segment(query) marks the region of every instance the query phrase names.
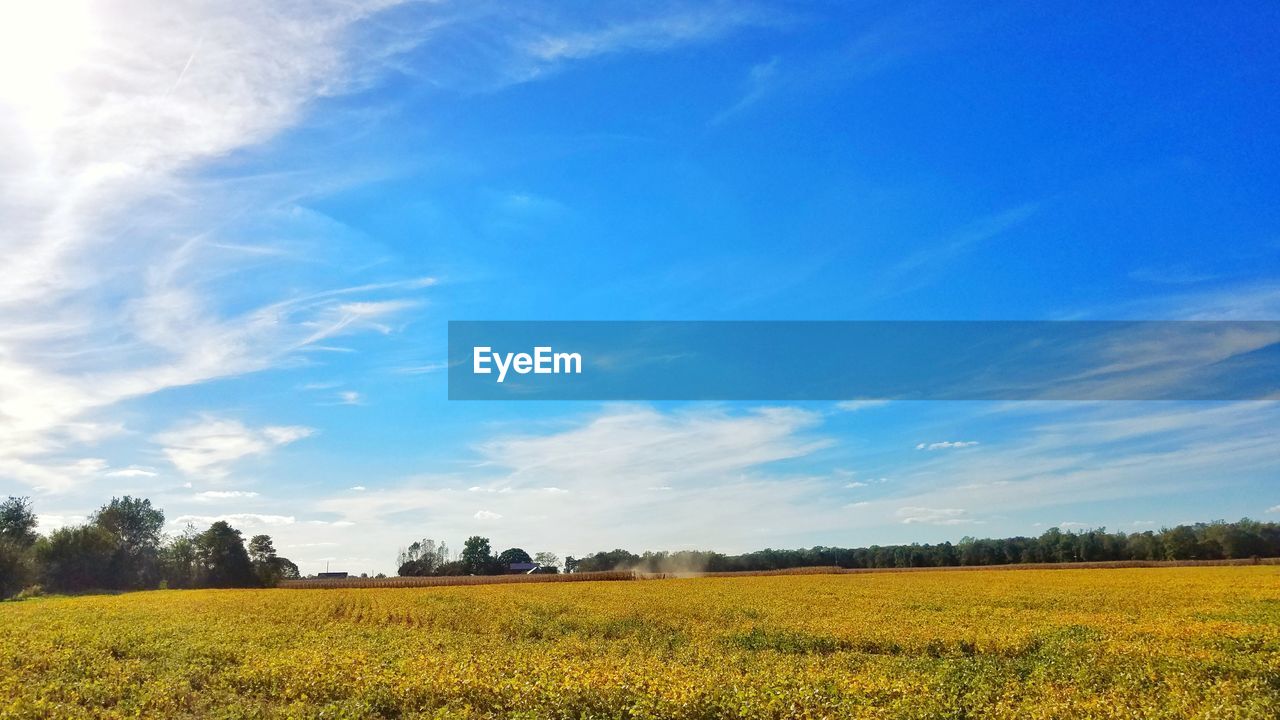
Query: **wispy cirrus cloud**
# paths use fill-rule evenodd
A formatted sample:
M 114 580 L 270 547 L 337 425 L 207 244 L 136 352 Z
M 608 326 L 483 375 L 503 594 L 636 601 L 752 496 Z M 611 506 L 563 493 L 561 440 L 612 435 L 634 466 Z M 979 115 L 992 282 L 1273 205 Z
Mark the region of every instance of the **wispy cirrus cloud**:
M 780 59 L 776 55 L 767 61 L 757 63 L 750 68 L 747 75 L 745 92 L 736 102 L 718 113 L 708 121 L 708 125 L 713 126 L 721 124 L 754 105 L 766 96 L 775 82 L 779 72 Z
M 836 409 L 845 412 L 854 412 L 886 405 L 891 401 L 885 400 L 850 400 L 836 403 Z
M 207 416 L 194 421 L 186 423 L 154 436 L 153 441 L 162 446 L 162 453 L 179 472 L 189 476 L 213 479 L 221 479 L 229 474 L 234 463 L 246 457 L 264 454 L 274 449 L 308 437 L 314 432 L 312 428 L 300 426 L 271 426 L 255 429 L 235 420 L 221 419 Z
M 446 66 L 435 62 L 425 72 L 404 66 L 405 72 L 426 73 L 427 81 L 463 91 L 492 90 L 549 76 L 571 63 L 626 52 L 648 53 L 717 40 L 741 29 L 790 23 L 790 13 L 754 2 L 676 2 L 661 3 L 612 3 L 570 8 L 555 2 L 499 3 L 481 1 L 429 7 L 423 11 L 431 15 L 429 52 L 446 52 L 457 61 Z
M 305 205 L 317 192 L 359 180 L 359 168 L 344 167 L 341 179 L 279 170 L 236 175 L 236 156 L 301 123 L 314 103 L 368 85 L 388 71 L 419 73 L 397 58 L 416 49 L 468 58 L 452 67 L 485 69 L 479 75 L 425 78 L 433 84 L 478 90 L 534 80 L 573 62 L 621 52 L 648 52 L 720 38 L 740 28 L 774 23 L 779 13 L 744 3 L 602 6 L 573 14 L 554 4 L 434 3 L 422 6 L 387 0 L 324 0 L 309 5 L 268 1 L 245 8 L 179 4 L 160 12 L 128 4 L 16 5 L 0 9 L 2 65 L 22 72 L 0 71 L 0 261 L 7 279 L 0 287 L 0 475 L 48 492 L 77 486 L 77 476 L 62 469 L 75 448 L 122 432 L 106 411 L 119 402 L 176 388 L 298 363 L 317 352 L 352 349 L 333 340 L 363 332 L 389 333 L 420 307 L 415 297 L 435 279 L 370 276 L 369 255 L 349 246 L 354 232 Z
M 959 508 L 938 508 L 914 506 L 908 506 L 897 509 L 896 515 L 903 524 L 955 525 L 972 524 L 981 522 L 970 517 L 967 510 Z
M 1025 225 L 1040 211 L 1041 202 L 1030 202 L 1008 208 L 977 219 L 931 242 L 924 243 L 919 249 L 904 257 L 878 274 L 877 284 L 872 290 L 873 294 L 883 297 L 898 295 L 916 290 L 934 281 L 951 263 L 991 242 L 995 241 Z
M 1184 265 L 1168 267 L 1143 267 L 1130 272 L 1129 278 L 1138 282 L 1162 285 L 1191 285 L 1209 282 L 1220 279 L 1221 275 L 1196 270 Z
M 76 487 L 78 478 L 63 458 L 77 446 L 119 434 L 122 428 L 102 411 L 123 400 L 278 366 L 334 337 L 365 331 L 388 332 L 388 318 L 414 310 L 412 298 L 396 297 L 428 286 L 422 279 L 356 282 L 339 271 L 313 278 L 314 291 L 280 290 L 275 283 L 225 283 L 226 276 L 266 276 L 288 265 L 317 260 L 287 227 L 305 224 L 312 239 L 333 234 L 297 204 L 304 191 L 280 176 L 270 183 L 210 177 L 207 167 L 295 125 L 312 101 L 349 90 L 363 81 L 362 65 L 381 61 L 381 53 L 354 53 L 350 41 L 365 20 L 393 3 L 373 2 L 257 3 L 251 9 L 179 4 L 159 12 L 125 3 L 5 6 L 0 12 L 4 63 L 0 81 L 0 265 L 7 269 L 0 297 L 0 475 L 48 492 Z M 257 234 L 235 221 L 254 211 Z
M 978 453 L 937 453 L 900 479 L 897 499 L 899 506 L 980 508 L 983 520 L 997 515 L 1083 503 L 1101 503 L 1220 490 L 1224 483 L 1249 483 L 1267 475 L 1280 463 L 1280 453 L 1271 436 L 1280 411 L 1270 402 L 1187 404 L 1101 402 L 1097 403 L 1014 403 L 1002 406 L 999 412 L 1022 416 L 1018 436 Z M 888 500 L 873 506 L 869 512 L 888 511 Z
M 1089 318 L 1151 320 L 1212 320 L 1235 321 L 1280 320 L 1280 283 L 1268 280 L 1241 280 L 1214 286 L 1158 293 L 1137 300 L 1081 309 L 1066 316 L 1072 319 Z
M 940 441 L 938 442 L 925 443 L 923 442 L 919 443 L 915 446 L 915 450 L 931 451 L 949 449 L 956 449 L 976 446 L 980 444 L 978 441 Z

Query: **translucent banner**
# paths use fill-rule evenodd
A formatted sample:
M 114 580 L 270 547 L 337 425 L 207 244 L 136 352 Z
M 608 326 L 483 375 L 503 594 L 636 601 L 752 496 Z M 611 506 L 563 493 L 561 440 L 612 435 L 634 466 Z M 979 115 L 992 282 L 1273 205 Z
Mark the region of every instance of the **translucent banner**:
M 779 400 L 1251 400 L 1280 398 L 1280 321 L 1001 321 L 920 322 L 898 321 L 728 321 L 453 321 L 449 323 L 448 397 L 453 400 Z

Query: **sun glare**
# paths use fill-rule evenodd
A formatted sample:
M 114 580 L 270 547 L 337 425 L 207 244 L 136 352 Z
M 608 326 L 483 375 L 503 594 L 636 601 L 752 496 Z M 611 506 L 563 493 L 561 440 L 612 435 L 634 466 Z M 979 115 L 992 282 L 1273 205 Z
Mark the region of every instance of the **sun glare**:
M 84 62 L 91 44 L 93 33 L 92 16 L 87 2 L 80 0 L 48 0 L 40 2 L 22 2 L 0 3 L 0 102 L 11 107 L 34 130 L 46 129 L 57 123 L 66 109 L 68 75 Z

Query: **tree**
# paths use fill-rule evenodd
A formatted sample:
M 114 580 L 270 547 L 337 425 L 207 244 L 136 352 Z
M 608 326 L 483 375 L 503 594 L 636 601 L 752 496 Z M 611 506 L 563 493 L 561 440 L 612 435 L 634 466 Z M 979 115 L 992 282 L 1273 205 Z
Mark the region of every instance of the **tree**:
M 402 576 L 424 576 L 438 574 L 439 570 L 448 562 L 448 546 L 442 541 L 437 544 L 434 540 L 424 538 L 420 541 L 416 541 L 407 548 L 400 549 L 397 559 L 398 574 Z
M 110 586 L 123 589 L 136 589 L 154 587 L 159 580 L 158 554 L 161 530 L 164 523 L 163 511 L 153 508 L 149 499 L 125 497 L 114 498 L 93 516 L 92 522 L 113 536 L 117 546 L 112 558 Z
M 199 583 L 207 587 L 248 587 L 255 584 L 255 573 L 242 539 L 241 533 L 224 521 L 217 521 L 207 530 L 198 536 L 196 542 Z
M 1160 560 L 1163 556 L 1163 550 L 1154 533 L 1149 530 L 1140 534 L 1136 533 L 1127 537 L 1125 552 L 1129 560 Z
M 534 561 L 544 568 L 558 568 L 560 562 L 558 556 L 553 553 L 545 551 L 534 554 Z
M 0 536 L 0 600 L 6 599 L 19 592 L 30 583 L 34 576 L 34 565 L 31 549 L 5 536 Z
M 598 552 L 593 555 L 580 559 L 575 566 L 576 570 L 586 572 L 606 571 L 635 568 L 640 564 L 642 557 L 623 549 L 617 549 L 607 552 Z
M 532 563 L 533 561 L 529 554 L 524 550 L 520 548 L 510 548 L 500 553 L 497 559 L 499 563 L 505 566 L 514 563 Z
M 466 540 L 460 558 L 460 563 L 465 573 L 472 574 L 485 574 L 493 562 L 491 547 L 489 539 L 481 536 L 472 536 Z
M 248 554 L 256 577 L 259 583 L 265 587 L 273 587 L 283 579 L 291 579 L 299 577 L 297 566 L 286 558 L 278 556 L 270 536 L 263 534 L 252 536 L 248 546 Z
M 1161 535 L 1167 560 L 1200 559 L 1199 544 L 1194 528 L 1184 525 L 1180 525 L 1172 529 L 1164 529 Z
M 435 575 L 442 576 L 458 576 L 467 575 L 468 573 L 461 560 L 447 562 L 435 570 Z
M 278 566 L 280 579 L 297 579 L 301 577 L 300 572 L 296 564 L 284 557 L 277 557 L 276 562 Z
M 31 503 L 28 497 L 9 496 L 0 506 L 0 538 L 9 540 L 21 547 L 29 547 L 34 544 L 38 536 L 35 532 L 38 520 L 32 509 Z
M 40 539 L 35 546 L 35 556 L 41 570 L 42 581 L 49 589 L 65 592 L 73 592 L 112 587 L 111 564 L 118 546 L 115 537 L 101 527 L 92 524 L 55 530 L 46 538 Z
M 168 541 L 160 550 L 158 554 L 159 571 L 162 583 L 168 588 L 195 588 L 199 581 L 198 552 L 197 541 L 200 534 L 192 524 L 188 523 L 180 535 Z
M 276 551 L 274 547 L 272 539 L 269 535 L 261 534 L 252 537 L 248 545 L 247 549 L 251 562 L 258 563 L 264 563 L 269 562 L 276 557 Z
M 278 558 L 270 535 L 260 534 L 252 537 L 248 545 L 247 551 L 256 576 L 260 584 L 267 587 L 274 586 L 280 580 Z
M 9 597 L 24 589 L 33 579 L 35 571 L 34 557 L 31 549 L 38 537 L 34 530 L 38 521 L 32 509 L 29 498 L 10 496 L 0 506 L 0 600 Z

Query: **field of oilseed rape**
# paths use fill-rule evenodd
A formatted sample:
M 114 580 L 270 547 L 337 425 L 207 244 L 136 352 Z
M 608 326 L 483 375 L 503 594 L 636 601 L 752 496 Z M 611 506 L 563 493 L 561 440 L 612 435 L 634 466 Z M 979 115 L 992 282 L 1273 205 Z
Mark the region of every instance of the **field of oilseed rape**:
M 993 571 L 736 577 L 399 589 L 168 591 L 0 603 L 0 717 L 447 718 L 1280 718 L 1280 567 Z

